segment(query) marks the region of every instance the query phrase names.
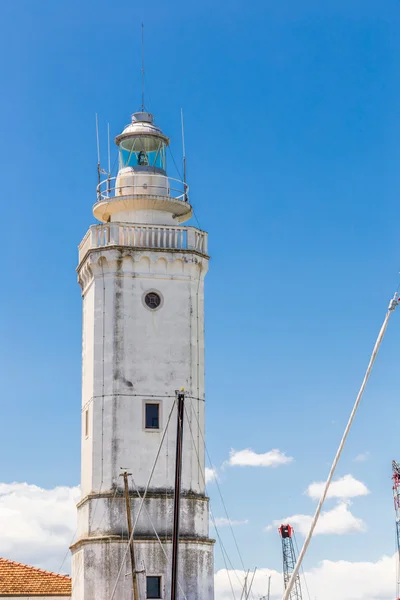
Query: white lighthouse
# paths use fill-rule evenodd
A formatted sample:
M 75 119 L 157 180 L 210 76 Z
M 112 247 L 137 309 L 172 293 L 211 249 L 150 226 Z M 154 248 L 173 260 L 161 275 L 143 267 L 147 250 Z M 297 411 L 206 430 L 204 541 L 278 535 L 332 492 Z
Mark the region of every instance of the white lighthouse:
M 167 176 L 165 151 L 170 141 L 154 123 L 152 115 L 142 111 L 133 115 L 131 122 L 115 140 L 119 150 L 119 170 L 116 178 L 109 178 L 99 185 L 93 213 L 100 224 L 92 225 L 79 246 L 78 276 L 83 298 L 82 371 L 82 434 L 81 499 L 78 505 L 78 537 L 72 548 L 73 600 L 129 600 L 133 598 L 126 509 L 121 468 L 130 472 L 130 500 L 139 598 L 170 599 L 176 435 L 176 389 L 185 388 L 185 399 L 178 563 L 179 598 L 191 600 L 213 600 L 213 542 L 209 537 L 208 499 L 205 495 L 204 467 L 204 278 L 208 268 L 207 233 L 183 224 L 192 214 L 186 185 Z

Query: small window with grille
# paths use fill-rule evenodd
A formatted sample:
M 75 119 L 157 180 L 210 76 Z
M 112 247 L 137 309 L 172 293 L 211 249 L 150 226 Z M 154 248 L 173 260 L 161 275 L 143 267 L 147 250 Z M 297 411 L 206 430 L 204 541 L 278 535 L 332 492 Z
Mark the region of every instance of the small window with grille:
M 161 599 L 161 576 L 146 576 L 146 597 L 149 599 Z
M 160 408 L 158 403 L 145 403 L 145 429 L 160 429 L 159 408 Z

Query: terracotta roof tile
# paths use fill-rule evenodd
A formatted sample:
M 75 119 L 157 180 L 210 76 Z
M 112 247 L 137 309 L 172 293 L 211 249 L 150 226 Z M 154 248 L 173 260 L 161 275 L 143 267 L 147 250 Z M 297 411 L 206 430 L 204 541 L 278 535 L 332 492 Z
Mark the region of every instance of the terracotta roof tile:
M 60 596 L 71 596 L 71 577 L 57 574 L 2 558 L 0 558 L 0 596 L 24 595 L 27 594 L 31 596 L 39 595 Z

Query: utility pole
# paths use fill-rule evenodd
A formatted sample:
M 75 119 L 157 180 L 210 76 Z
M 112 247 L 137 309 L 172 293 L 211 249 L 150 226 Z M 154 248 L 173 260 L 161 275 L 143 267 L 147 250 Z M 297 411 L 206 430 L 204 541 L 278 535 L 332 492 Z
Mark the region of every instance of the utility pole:
M 137 576 L 134 548 L 134 544 L 132 528 L 132 521 L 131 514 L 129 493 L 128 476 L 132 475 L 126 471 L 120 476 L 122 476 L 124 480 L 124 486 L 126 507 L 127 519 L 129 542 L 131 563 L 132 575 L 133 600 L 139 600 L 139 596 Z

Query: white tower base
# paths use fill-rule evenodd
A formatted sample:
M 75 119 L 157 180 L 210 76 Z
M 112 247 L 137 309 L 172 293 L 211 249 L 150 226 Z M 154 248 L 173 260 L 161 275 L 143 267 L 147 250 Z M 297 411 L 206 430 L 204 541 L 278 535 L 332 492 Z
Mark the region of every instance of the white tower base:
M 78 598 L 88 600 L 111 599 L 114 591 L 114 598 L 120 600 L 132 600 L 133 594 L 129 552 L 126 554 L 127 536 L 123 539 L 114 537 L 82 540 L 73 547 L 73 572 L 76 573 L 72 598 Z M 214 598 L 213 589 L 213 542 L 209 540 L 181 539 L 179 551 L 179 581 L 187 599 L 198 600 L 210 600 Z M 140 573 L 142 567 L 138 566 L 138 577 L 139 595 L 141 600 L 146 598 L 146 585 L 145 576 L 150 575 L 162 575 L 162 598 L 169 598 L 171 582 L 169 565 L 171 564 L 172 548 L 171 540 L 163 541 L 163 547 L 167 557 L 154 537 L 147 539 L 135 539 L 135 547 L 146 565 L 145 573 Z M 120 577 L 118 576 L 121 563 L 124 565 Z M 179 597 L 184 598 L 181 589 Z

